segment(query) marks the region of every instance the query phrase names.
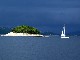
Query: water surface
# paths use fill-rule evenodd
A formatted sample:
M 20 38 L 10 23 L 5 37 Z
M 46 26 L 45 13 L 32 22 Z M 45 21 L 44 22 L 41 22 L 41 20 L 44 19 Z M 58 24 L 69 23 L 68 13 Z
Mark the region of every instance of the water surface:
M 77 38 L 77 36 L 75 37 L 71 36 L 73 37 L 70 37 L 70 39 L 60 39 L 62 38 L 55 36 L 57 37 L 53 36 L 48 37 L 50 38 L 40 37 L 0 37 L 0 60 L 80 60 L 80 39 L 79 35 Z

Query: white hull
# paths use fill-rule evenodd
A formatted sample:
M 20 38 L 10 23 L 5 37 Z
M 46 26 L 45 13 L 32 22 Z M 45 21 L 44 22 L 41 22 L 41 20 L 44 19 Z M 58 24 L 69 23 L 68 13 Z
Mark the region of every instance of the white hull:
M 68 37 L 60 37 L 63 38 L 70 38 Z

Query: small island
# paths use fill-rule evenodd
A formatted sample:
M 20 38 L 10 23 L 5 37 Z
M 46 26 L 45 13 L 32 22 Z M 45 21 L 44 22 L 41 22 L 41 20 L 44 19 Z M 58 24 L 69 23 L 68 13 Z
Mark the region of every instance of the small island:
M 35 28 L 30 26 L 22 25 L 23 26 L 18 26 L 14 28 L 12 28 L 11 32 L 5 35 L 0 35 L 3 36 L 33 36 L 42 37 L 44 35 L 41 35 L 39 30 Z

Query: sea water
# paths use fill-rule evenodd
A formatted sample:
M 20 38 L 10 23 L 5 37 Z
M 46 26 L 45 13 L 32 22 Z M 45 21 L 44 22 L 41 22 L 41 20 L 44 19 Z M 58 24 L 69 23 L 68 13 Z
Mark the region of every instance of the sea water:
M 68 39 L 62 39 L 58 36 L 51 36 L 49 37 L 0 37 L 0 60 L 80 60 L 80 36 L 72 36 Z

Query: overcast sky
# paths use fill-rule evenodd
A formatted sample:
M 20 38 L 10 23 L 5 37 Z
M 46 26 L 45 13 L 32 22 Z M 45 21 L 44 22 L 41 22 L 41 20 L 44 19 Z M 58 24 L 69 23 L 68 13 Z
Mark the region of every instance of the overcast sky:
M 27 25 L 34 26 L 43 31 L 57 31 L 61 28 L 63 24 L 64 24 L 68 25 L 66 26 L 69 27 L 70 31 L 72 29 L 74 31 L 79 31 L 80 29 L 80 0 L 2 0 L 2 1 L 0 0 L 0 26 L 11 26 L 24 25 L 22 24 Z

